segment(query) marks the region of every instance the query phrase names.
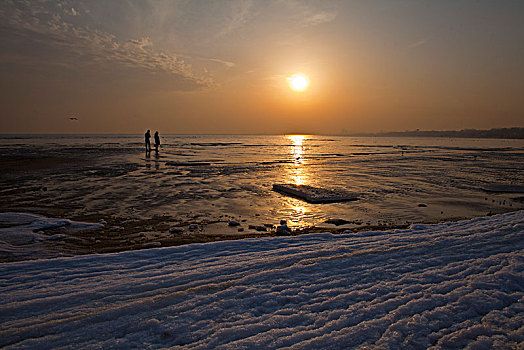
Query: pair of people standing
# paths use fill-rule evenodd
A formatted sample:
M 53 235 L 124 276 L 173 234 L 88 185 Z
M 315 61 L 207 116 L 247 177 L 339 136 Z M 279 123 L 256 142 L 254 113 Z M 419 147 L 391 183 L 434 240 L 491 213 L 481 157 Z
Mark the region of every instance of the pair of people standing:
M 145 134 L 145 143 L 146 153 L 152 152 L 151 151 L 151 144 L 150 142 L 151 136 L 149 128 Z M 155 152 L 158 153 L 160 144 L 160 140 L 159 135 L 157 130 L 154 135 L 154 142 Z

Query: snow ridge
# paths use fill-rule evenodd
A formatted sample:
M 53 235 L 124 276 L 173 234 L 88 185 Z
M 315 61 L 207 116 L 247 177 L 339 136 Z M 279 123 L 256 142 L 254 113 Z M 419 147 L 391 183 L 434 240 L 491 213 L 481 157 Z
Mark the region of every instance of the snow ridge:
M 8 348 L 132 348 L 183 347 L 193 349 L 228 348 L 432 348 L 515 348 L 524 346 L 524 210 L 507 214 L 458 222 L 416 226 L 409 229 L 360 236 L 321 234 L 292 237 L 240 240 L 111 254 L 0 264 L 0 346 Z

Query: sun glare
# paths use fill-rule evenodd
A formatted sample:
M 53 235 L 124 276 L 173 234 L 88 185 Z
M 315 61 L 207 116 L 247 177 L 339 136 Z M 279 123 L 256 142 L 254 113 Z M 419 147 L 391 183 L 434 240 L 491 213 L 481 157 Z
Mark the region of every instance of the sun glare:
M 307 89 L 309 85 L 309 82 L 307 77 L 301 74 L 295 74 L 291 76 L 287 78 L 287 79 L 292 90 L 297 91 L 303 91 Z

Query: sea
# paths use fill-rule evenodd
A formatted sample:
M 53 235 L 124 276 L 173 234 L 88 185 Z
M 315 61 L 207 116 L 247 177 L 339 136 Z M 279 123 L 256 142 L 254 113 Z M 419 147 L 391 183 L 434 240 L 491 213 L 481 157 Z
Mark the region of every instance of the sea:
M 0 135 L 0 145 L 4 166 L 0 179 L 1 211 L 38 213 L 66 217 L 118 217 L 123 221 L 165 217 L 169 224 L 204 233 L 234 234 L 247 232 L 261 226 L 279 225 L 282 219 L 291 228 L 351 229 L 361 227 L 386 227 L 457 220 L 507 212 L 524 208 L 524 140 L 437 138 L 400 138 L 299 135 L 161 135 L 160 152 L 145 153 L 143 135 Z M 314 204 L 273 191 L 273 184 L 290 184 L 305 185 L 355 194 L 357 201 Z M 237 221 L 240 226 L 229 226 L 231 220 Z

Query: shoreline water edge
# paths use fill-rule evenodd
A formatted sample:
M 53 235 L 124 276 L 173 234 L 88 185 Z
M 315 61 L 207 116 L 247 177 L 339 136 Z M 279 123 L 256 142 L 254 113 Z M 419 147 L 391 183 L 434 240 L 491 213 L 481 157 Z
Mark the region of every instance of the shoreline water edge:
M 159 154 L 144 154 L 137 136 L 125 135 L 86 136 L 72 135 L 61 137 L 20 135 L 0 139 L 1 196 L 3 200 L 0 204 L 0 263 L 39 258 L 113 252 L 235 239 L 326 232 L 337 234 L 382 230 L 405 229 L 413 225 L 455 221 L 515 211 L 524 208 L 524 140 L 437 140 L 328 137 L 309 135 L 262 136 L 192 136 L 166 135 Z M 315 204 L 271 190 L 277 182 L 350 192 L 359 198 L 355 201 Z

